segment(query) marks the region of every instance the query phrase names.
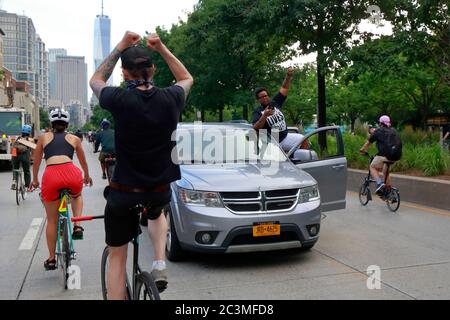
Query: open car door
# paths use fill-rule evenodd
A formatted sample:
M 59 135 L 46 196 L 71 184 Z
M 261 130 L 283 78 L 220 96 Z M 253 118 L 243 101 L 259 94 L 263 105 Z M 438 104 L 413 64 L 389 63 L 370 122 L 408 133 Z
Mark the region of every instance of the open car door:
M 299 168 L 309 173 L 318 182 L 321 199 L 322 212 L 342 209 L 346 208 L 347 173 L 347 161 L 344 154 L 344 146 L 341 132 L 339 126 L 333 126 L 329 127 L 323 127 L 315 130 L 304 136 L 300 144 L 300 150 L 297 145 L 288 152 L 289 159 Z

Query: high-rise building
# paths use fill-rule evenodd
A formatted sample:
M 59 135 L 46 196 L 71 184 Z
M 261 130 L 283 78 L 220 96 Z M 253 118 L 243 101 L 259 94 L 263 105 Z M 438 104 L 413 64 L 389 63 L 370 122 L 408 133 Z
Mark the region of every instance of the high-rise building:
M 67 56 L 56 56 L 56 100 L 60 101 L 64 105 L 69 105 L 73 104 L 73 101 L 78 101 L 81 111 L 80 121 L 82 126 L 84 123 L 84 106 L 88 106 L 87 91 L 87 65 L 85 62 L 85 57 Z
M 54 100 L 56 100 L 56 57 L 59 56 L 67 56 L 67 49 L 57 48 L 55 49 L 49 49 L 48 60 L 49 69 L 48 73 L 49 83 L 49 99 Z
M 36 33 L 32 19 L 2 10 L 0 10 L 0 28 L 4 31 L 5 35 L 3 43 L 4 59 L 4 66 L 12 72 L 14 78 L 19 81 L 27 81 L 30 88 L 30 92 L 36 99 L 39 105 L 45 106 L 44 103 L 48 103 L 48 85 L 44 82 L 49 80 L 45 70 L 48 66 L 47 57 L 45 53 L 45 45 Z
M 35 83 L 35 88 L 36 98 L 39 103 L 42 107 L 47 108 L 49 100 L 49 81 L 48 74 L 49 70 L 48 59 L 48 52 L 46 51 L 45 44 L 39 36 L 37 36 L 35 46 Z
M 111 41 L 111 21 L 107 15 L 104 15 L 103 6 L 103 0 L 102 3 L 102 10 L 101 15 L 97 15 L 95 20 L 94 29 L 94 71 L 96 70 L 110 53 Z M 112 82 L 111 79 L 110 77 L 110 82 Z

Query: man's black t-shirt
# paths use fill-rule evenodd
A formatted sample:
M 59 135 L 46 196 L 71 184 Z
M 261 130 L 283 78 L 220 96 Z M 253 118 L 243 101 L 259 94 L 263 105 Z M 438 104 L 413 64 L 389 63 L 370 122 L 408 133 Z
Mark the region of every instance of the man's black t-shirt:
M 387 155 L 387 147 L 388 147 L 386 143 L 387 142 L 387 138 L 392 129 L 395 133 L 395 129 L 391 127 L 379 127 L 370 137 L 368 141 L 372 143 L 376 142 L 376 144 L 378 151 L 377 155 L 380 156 L 386 157 Z
M 181 178 L 179 166 L 173 163 L 171 156 L 172 151 L 176 144 L 172 139 L 172 133 L 176 130 L 180 114 L 185 106 L 185 94 L 183 88 L 177 85 L 162 89 L 155 87 L 147 91 L 143 91 L 136 89 L 129 90 L 117 87 L 107 87 L 102 90 L 99 99 L 101 107 L 111 112 L 115 122 L 116 165 L 112 181 L 121 184 L 137 187 L 151 187 L 175 181 Z
M 286 97 L 279 92 L 271 101 L 270 104 L 275 107 L 275 112 L 272 116 L 268 117 L 266 122 L 263 128 L 267 130 L 270 135 L 271 130 L 279 130 L 279 142 L 283 141 L 286 137 L 288 133 L 287 127 L 284 115 L 281 111 L 282 106 L 286 99 Z M 254 110 L 253 115 L 252 124 L 254 124 L 260 119 L 266 108 L 261 105 Z

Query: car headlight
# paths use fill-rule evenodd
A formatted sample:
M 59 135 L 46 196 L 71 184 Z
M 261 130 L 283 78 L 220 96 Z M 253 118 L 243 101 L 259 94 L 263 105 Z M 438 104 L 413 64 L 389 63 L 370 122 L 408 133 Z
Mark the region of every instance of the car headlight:
M 211 207 L 223 207 L 222 203 L 219 196 L 217 192 L 210 192 L 196 191 L 184 189 L 179 189 L 179 193 L 180 197 L 185 204 L 189 205 L 193 205 Z
M 320 199 L 319 190 L 317 185 L 312 186 L 303 188 L 300 189 L 299 201 L 300 203 L 304 203 L 312 201 L 319 200 Z

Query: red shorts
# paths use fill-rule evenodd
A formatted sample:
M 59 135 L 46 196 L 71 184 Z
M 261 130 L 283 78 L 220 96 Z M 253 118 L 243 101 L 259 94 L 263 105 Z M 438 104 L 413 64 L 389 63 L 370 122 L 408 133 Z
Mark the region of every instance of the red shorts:
M 77 196 L 81 193 L 83 186 L 83 178 L 81 170 L 72 163 L 64 163 L 66 164 L 52 165 L 47 166 L 44 172 L 42 179 L 42 198 L 44 202 L 50 202 L 54 201 L 59 200 L 60 194 L 60 190 L 65 189 L 69 189 L 72 196 Z

